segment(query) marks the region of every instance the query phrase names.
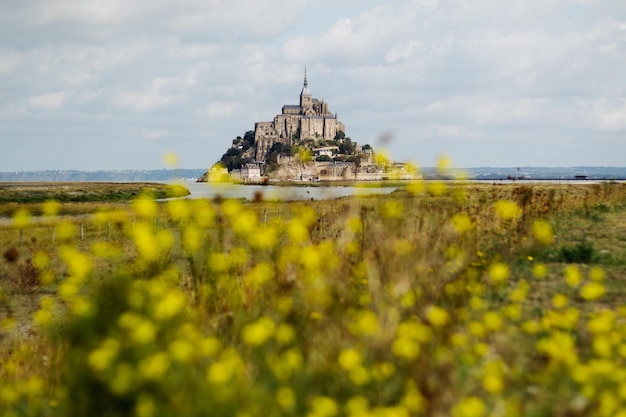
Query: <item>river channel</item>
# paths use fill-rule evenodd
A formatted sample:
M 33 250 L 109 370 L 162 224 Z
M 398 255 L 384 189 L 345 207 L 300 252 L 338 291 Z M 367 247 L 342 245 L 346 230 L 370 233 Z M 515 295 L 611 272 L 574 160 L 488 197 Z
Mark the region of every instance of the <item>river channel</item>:
M 358 196 L 378 194 L 386 194 L 390 193 L 396 189 L 395 187 L 386 187 L 374 188 L 351 186 L 284 186 L 262 185 L 248 185 L 213 183 L 180 182 L 176 183 L 188 188 L 191 194 L 188 198 L 207 198 L 212 199 L 219 196 L 223 198 L 254 200 L 257 193 L 262 193 L 262 200 L 298 201 L 307 200 L 326 200 L 349 196 Z

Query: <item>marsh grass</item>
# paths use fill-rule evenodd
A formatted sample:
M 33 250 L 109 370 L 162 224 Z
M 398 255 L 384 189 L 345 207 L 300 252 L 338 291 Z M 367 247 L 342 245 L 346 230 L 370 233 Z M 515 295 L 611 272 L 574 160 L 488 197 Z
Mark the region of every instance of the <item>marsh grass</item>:
M 20 415 L 134 415 L 140 417 L 182 415 L 408 415 L 472 417 L 487 415 L 617 415 L 624 408 L 625 366 L 626 349 L 624 265 L 626 250 L 622 232 L 626 226 L 626 188 L 621 184 L 583 186 L 446 184 L 416 183 L 390 195 L 288 203 L 221 200 L 175 200 L 159 203 L 143 197 L 127 205 L 90 205 L 78 215 L 67 215 L 67 203 L 58 207 L 58 214 L 29 220 L 17 206 L 12 224 L 0 225 L 0 249 L 6 254 L 0 264 L 0 313 L 2 317 L 0 364 L 0 411 Z M 561 247 L 587 241 L 594 251 L 586 264 L 562 256 Z M 32 265 L 38 280 L 28 285 L 30 273 L 18 265 Z M 588 207 L 597 207 L 601 216 L 590 216 Z
M 25 205 L 31 205 L 27 207 L 35 214 L 41 214 L 39 204 L 52 200 L 64 203 L 72 202 L 77 203 L 130 201 L 145 193 L 149 193 L 158 198 L 182 197 L 190 194 L 183 186 L 154 183 L 101 183 L 97 182 L 67 183 L 23 182 L 25 183 L 0 183 L 0 203 L 3 207 L 0 216 L 13 215 L 16 208 Z

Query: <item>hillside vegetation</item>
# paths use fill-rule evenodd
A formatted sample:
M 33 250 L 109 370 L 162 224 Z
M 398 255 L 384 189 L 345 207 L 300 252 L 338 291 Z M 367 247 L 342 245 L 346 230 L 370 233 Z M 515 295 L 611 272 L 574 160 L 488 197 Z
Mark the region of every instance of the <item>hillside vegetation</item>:
M 203 415 L 412 416 L 621 416 L 626 408 L 626 239 L 626 185 L 618 183 L 579 185 L 456 185 L 414 182 L 391 195 L 293 203 L 263 202 L 261 194 L 253 204 L 229 200 L 173 200 L 160 203 L 142 196 L 129 205 L 107 206 L 86 216 L 57 216 L 65 204 L 45 203 L 36 222 L 25 209 L 16 210 L 11 225 L 0 226 L 0 320 L 0 414 L 26 416 L 199 416 Z

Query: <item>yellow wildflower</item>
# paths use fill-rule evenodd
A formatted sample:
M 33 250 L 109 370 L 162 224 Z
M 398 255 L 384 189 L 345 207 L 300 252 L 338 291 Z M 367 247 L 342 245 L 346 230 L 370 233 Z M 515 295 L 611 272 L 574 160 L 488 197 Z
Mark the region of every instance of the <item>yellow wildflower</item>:
M 452 219 L 452 223 L 455 228 L 457 232 L 462 233 L 467 232 L 471 230 L 473 226 L 471 218 L 467 214 L 463 213 L 456 213 Z
M 31 223 L 31 215 L 29 211 L 25 209 L 21 208 L 15 212 L 15 213 L 13 217 L 13 225 L 14 227 L 19 229 L 23 228 L 27 226 Z
M 120 344 L 116 339 L 108 338 L 104 340 L 99 348 L 91 352 L 88 357 L 88 363 L 91 368 L 97 371 L 102 371 L 109 367 L 119 352 Z
M 605 277 L 605 273 L 603 269 L 595 266 L 590 269 L 589 276 L 592 281 L 597 282 L 601 282 L 603 281 Z
M 552 305 L 556 308 L 558 309 L 566 307 L 569 301 L 567 296 L 559 293 L 560 294 L 555 294 L 552 299 Z
M 291 388 L 287 387 L 280 387 L 277 391 L 275 395 L 275 399 L 278 404 L 284 411 L 289 412 L 294 410 L 296 403 L 296 398 L 294 392 Z
M 503 220 L 513 220 L 519 218 L 522 214 L 522 210 L 515 202 L 508 200 L 498 200 L 495 205 L 495 210 L 498 217 Z
M 173 359 L 180 362 L 188 362 L 193 356 L 194 352 L 194 348 L 192 344 L 184 340 L 178 339 L 170 343 L 168 347 L 168 350 Z
M 535 239 L 539 244 L 544 245 L 550 245 L 553 240 L 553 234 L 552 227 L 548 221 L 542 220 L 536 220 L 533 224 L 532 228 Z
M 420 346 L 418 342 L 412 339 L 405 337 L 397 337 L 392 344 L 392 351 L 396 356 L 410 360 L 414 359 L 418 357 L 420 352 Z
M 465 398 L 454 406 L 452 410 L 452 417 L 483 417 L 486 413 L 486 406 L 482 400 L 477 397 L 471 397 Z
M 443 309 L 437 306 L 430 306 L 426 311 L 426 316 L 428 321 L 435 327 L 439 327 L 444 326 L 448 322 L 449 318 L 449 314 Z
M 586 300 L 595 300 L 602 297 L 606 292 L 605 287 L 601 283 L 597 282 L 590 282 L 582 287 L 580 291 L 580 296 Z
M 135 405 L 135 417 L 153 417 L 155 413 L 155 407 L 154 401 L 151 396 L 145 394 L 141 394 Z
M 159 352 L 145 358 L 139 362 L 138 370 L 140 375 L 147 380 L 151 380 L 155 381 L 163 377 L 163 376 L 168 369 L 170 365 L 170 361 L 168 355 L 163 352 Z
M 348 371 L 352 370 L 360 366 L 362 362 L 362 357 L 360 353 L 354 348 L 344 349 L 340 354 L 338 360 L 339 365 L 344 369 Z
M 156 304 L 154 311 L 154 317 L 158 320 L 169 320 L 183 310 L 186 302 L 185 298 L 183 294 L 177 291 L 172 291 L 167 294 L 160 300 Z
M 133 201 L 132 206 L 136 214 L 145 219 L 151 219 L 156 218 L 158 208 L 155 200 L 149 195 L 143 193 L 140 197 Z
M 496 262 L 491 265 L 489 269 L 489 276 L 493 284 L 500 284 L 504 282 L 508 279 L 509 275 L 509 269 L 508 265 L 504 263 Z
M 538 263 L 533 265 L 533 269 L 532 272 L 534 277 L 538 279 L 542 279 L 546 277 L 547 275 L 547 267 L 542 263 Z
M 577 287 L 580 283 L 581 279 L 581 275 L 579 269 L 574 265 L 567 265 L 565 268 L 564 272 L 566 283 L 571 287 Z
M 44 203 L 42 210 L 45 216 L 54 216 L 58 214 L 61 208 L 61 204 L 55 200 L 49 200 Z
M 259 287 L 271 280 L 274 274 L 274 271 L 271 265 L 267 263 L 259 263 L 247 272 L 244 278 L 244 280 L 248 283 L 254 288 Z
M 255 322 L 245 326 L 242 331 L 242 339 L 247 345 L 258 346 L 264 344 L 269 338 L 273 336 L 276 327 L 274 321 L 268 317 L 261 317 Z
M 335 416 L 339 412 L 339 408 L 337 404 L 332 398 L 324 396 L 318 396 L 313 399 L 312 404 L 311 410 L 308 416 L 313 417 L 331 417 Z

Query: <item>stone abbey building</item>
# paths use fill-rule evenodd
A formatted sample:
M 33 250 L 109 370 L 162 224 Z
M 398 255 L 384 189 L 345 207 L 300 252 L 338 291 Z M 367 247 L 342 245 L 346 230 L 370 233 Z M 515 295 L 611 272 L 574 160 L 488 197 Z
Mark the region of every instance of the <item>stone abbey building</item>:
M 314 139 L 333 140 L 339 130 L 345 133 L 345 126 L 337 118 L 337 114 L 332 114 L 328 109 L 328 104 L 313 97 L 309 91 L 307 77 L 305 68 L 303 88 L 301 92 L 299 105 L 283 105 L 281 114 L 276 115 L 273 121 L 255 123 L 256 161 L 264 161 L 272 145 L 278 142 L 291 145 L 296 144 L 301 140 Z

